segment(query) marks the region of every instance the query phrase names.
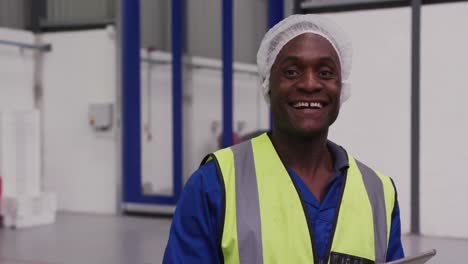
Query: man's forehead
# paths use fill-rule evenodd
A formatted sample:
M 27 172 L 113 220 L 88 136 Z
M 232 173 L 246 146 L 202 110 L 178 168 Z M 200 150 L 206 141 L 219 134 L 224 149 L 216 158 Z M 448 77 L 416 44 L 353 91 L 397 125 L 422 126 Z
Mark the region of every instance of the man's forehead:
M 318 52 L 327 52 L 333 54 L 337 54 L 336 50 L 332 43 L 326 38 L 320 35 L 312 33 L 304 33 L 297 36 L 292 39 L 285 44 L 282 48 L 279 53 L 281 54 L 282 51 L 287 50 L 291 51 L 291 47 L 293 51 L 299 47 L 304 48 L 308 48 Z
M 335 48 L 332 43 L 322 36 L 317 34 L 311 33 L 304 33 L 292 39 L 287 43 L 283 47 L 278 54 L 276 62 L 280 61 L 291 60 L 300 60 L 307 56 L 312 56 L 316 59 L 323 61 L 330 60 L 338 64 L 339 64 L 339 57 Z
M 303 61 L 310 58 L 307 58 L 303 56 L 298 56 L 287 54 L 283 55 L 285 56 L 277 57 L 280 58 L 278 62 L 280 63 L 293 62 L 298 62 Z M 329 56 L 325 54 L 321 55 L 323 56 L 317 56 L 312 58 L 313 60 L 321 63 L 332 62 L 338 64 L 339 62 L 337 58 L 333 56 Z

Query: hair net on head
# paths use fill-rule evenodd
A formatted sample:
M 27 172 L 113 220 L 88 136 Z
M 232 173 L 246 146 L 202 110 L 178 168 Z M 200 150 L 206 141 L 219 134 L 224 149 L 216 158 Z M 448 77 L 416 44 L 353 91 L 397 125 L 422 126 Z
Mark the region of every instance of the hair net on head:
M 286 18 L 277 24 L 266 33 L 260 45 L 257 55 L 257 65 L 262 84 L 265 100 L 270 104 L 269 95 L 269 81 L 271 68 L 275 61 L 277 56 L 282 48 L 292 39 L 304 33 L 311 33 L 319 35 L 327 39 L 337 52 L 340 61 L 342 84 L 340 100 L 340 105 L 350 97 L 350 84 L 349 79 L 351 70 L 352 58 L 352 45 L 351 41 L 343 30 L 336 24 L 332 21 L 324 17 L 310 14 L 303 15 L 293 15 Z

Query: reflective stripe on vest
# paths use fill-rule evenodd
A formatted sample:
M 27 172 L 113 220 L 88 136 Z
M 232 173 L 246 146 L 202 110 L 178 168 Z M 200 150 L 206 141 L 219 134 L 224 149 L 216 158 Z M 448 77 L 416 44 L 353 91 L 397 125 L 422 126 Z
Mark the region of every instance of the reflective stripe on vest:
M 374 171 L 362 163 L 357 160 L 355 160 L 363 178 L 364 184 L 366 188 L 366 191 L 369 197 L 373 215 L 374 236 L 375 258 L 375 262 L 380 263 L 386 262 L 387 242 L 387 228 L 377 228 L 380 227 L 387 227 L 387 222 L 386 211 L 384 195 L 383 185 L 381 181 Z
M 312 263 L 317 259 L 313 251 L 311 229 L 298 190 L 278 156 L 268 136 L 264 134 L 252 140 L 214 153 L 225 186 L 225 218 L 221 245 L 225 263 Z M 341 204 L 337 210 L 336 228 L 332 237 L 330 251 L 372 260 L 377 263 L 385 262 L 389 235 L 389 228 L 394 202 L 394 190 L 390 179 L 376 172 L 349 156 L 349 167 L 345 182 Z

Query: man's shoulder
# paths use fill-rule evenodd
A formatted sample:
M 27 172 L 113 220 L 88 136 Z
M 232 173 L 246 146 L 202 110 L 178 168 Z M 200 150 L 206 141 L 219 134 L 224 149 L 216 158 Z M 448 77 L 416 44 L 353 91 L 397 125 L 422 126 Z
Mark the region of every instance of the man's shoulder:
M 201 174 L 206 175 L 217 174 L 216 163 L 213 159 L 211 159 L 200 165 L 200 167 L 194 172 L 198 172 Z
M 193 188 L 203 190 L 209 192 L 213 188 L 217 188 L 219 185 L 219 180 L 217 166 L 214 160 L 209 160 L 203 164 L 197 169 L 193 173 L 189 178 L 186 184 L 185 188 Z
M 378 169 L 370 162 L 364 161 L 359 157 L 353 155 L 353 153 L 349 153 L 346 149 L 335 143 L 331 142 L 329 143 L 333 144 L 335 151 L 339 149 L 341 149 L 342 153 L 341 155 L 345 155 L 349 165 L 353 164 L 353 163 L 357 165 L 357 166 L 360 170 L 367 169 L 373 171 L 377 176 L 383 180 L 389 181 L 393 183 L 393 179 L 385 173 L 382 172 Z M 352 161 L 348 159 L 352 159 L 354 161 Z M 343 159 L 343 156 L 342 157 L 341 159 Z

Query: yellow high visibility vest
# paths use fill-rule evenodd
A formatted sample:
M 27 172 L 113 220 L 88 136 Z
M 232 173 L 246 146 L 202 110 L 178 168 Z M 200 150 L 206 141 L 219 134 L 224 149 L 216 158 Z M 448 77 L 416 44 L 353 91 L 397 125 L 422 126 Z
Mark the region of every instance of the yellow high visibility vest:
M 212 159 L 216 162 L 224 190 L 224 212 L 221 245 L 225 263 L 370 263 L 385 263 L 391 223 L 391 216 L 395 202 L 395 190 L 390 178 L 372 170 L 348 154 L 349 165 L 343 185 L 330 247 L 325 260 L 319 261 L 315 254 L 313 244 L 313 234 L 301 195 L 278 155 L 267 134 L 265 133 L 249 141 L 214 152 L 206 160 Z M 362 262 L 352 262 L 357 260 Z

